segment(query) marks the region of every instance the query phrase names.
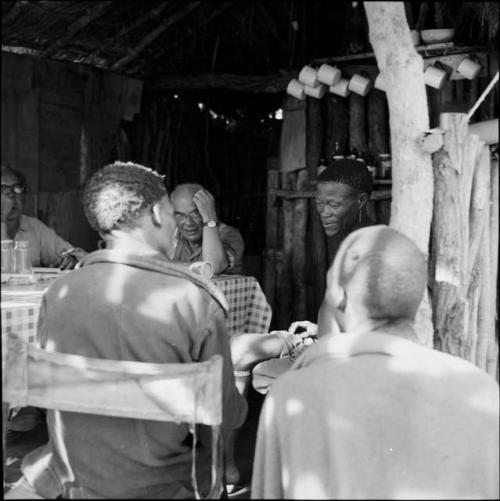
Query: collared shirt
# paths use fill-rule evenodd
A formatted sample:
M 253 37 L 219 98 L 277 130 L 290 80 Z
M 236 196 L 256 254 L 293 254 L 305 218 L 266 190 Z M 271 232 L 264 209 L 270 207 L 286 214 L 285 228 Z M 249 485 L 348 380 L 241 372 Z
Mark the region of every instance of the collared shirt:
M 491 376 L 465 360 L 417 344 L 390 334 L 365 333 L 326 335 L 304 351 L 290 370 L 276 381 L 269 391 L 260 415 L 252 481 L 252 498 L 260 499 L 498 499 L 499 493 L 499 395 L 498 384 Z
M 220 222 L 218 229 L 222 244 L 229 262 L 229 267 L 224 272 L 238 274 L 242 273 L 242 259 L 244 251 L 244 241 L 239 231 L 235 228 Z M 183 237 L 177 229 L 174 244 L 173 261 L 177 261 L 190 263 L 202 260 L 202 247 L 201 243 L 195 244 Z
M 15 241 L 30 241 L 30 253 L 32 266 L 37 267 L 41 266 L 46 267 L 58 266 L 61 259 L 61 253 L 74 247 L 72 245 L 57 235 L 55 231 L 36 218 L 25 215 L 21 215 L 19 229 L 14 238 Z
M 224 309 L 211 295 L 188 276 L 180 276 L 168 271 L 158 272 L 155 268 L 171 264 L 159 255 L 148 260 L 135 255 L 135 261 L 140 260 L 141 266 L 113 259 L 113 251 L 97 251 L 84 258 L 81 268 L 63 276 L 52 283 L 43 299 L 37 334 L 48 351 L 76 354 L 94 358 L 159 363 L 187 363 L 207 360 L 216 353 L 223 356 L 223 427 L 230 429 L 240 427 L 246 415 L 246 402 L 235 387 Z M 22 465 L 22 472 L 41 496 L 51 498 L 61 495 L 65 497 L 118 498 L 195 498 L 191 483 L 191 452 L 189 425 L 47 410 L 49 442 L 25 456 Z M 202 492 L 206 492 L 210 478 L 210 430 L 201 425 L 198 438 L 196 475 Z

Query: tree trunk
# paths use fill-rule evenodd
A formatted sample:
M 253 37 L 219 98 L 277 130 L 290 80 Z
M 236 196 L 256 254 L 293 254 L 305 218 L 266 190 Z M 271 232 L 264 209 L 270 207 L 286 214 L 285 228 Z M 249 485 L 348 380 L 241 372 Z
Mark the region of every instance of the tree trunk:
M 406 19 L 403 2 L 364 2 L 370 28 L 370 39 L 382 77 L 385 83 L 390 117 L 392 165 L 392 201 L 390 226 L 413 239 L 427 258 L 432 215 L 433 181 L 431 157 L 419 147 L 417 139 L 423 131 L 429 129 L 428 105 L 423 74 L 423 61 L 414 48 Z M 418 312 L 416 322 L 416 330 L 420 342 L 427 346 L 432 346 L 433 334 L 430 305 L 426 294 Z

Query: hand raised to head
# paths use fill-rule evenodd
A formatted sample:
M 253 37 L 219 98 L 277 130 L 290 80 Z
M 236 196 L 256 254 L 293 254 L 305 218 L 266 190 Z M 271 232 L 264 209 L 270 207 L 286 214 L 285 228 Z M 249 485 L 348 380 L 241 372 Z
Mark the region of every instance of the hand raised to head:
M 215 206 L 215 199 L 211 193 L 204 189 L 200 189 L 194 194 L 193 198 L 193 202 L 197 208 L 204 222 L 212 220 L 216 222 L 217 218 Z

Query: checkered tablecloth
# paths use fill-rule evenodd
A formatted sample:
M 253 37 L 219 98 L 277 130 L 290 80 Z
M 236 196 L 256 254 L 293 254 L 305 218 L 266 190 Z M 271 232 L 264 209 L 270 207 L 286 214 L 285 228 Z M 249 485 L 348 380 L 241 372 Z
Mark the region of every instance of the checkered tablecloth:
M 8 333 L 14 333 L 31 343 L 36 342 L 36 332 L 41 302 L 43 294 L 49 284 L 32 284 L 20 286 L 2 285 L 1 290 L 1 326 L 2 340 Z
M 221 275 L 211 278 L 215 285 L 222 291 L 226 298 L 229 306 L 229 314 L 227 325 L 229 336 L 238 333 L 267 333 L 270 325 L 272 313 L 271 309 L 263 292 L 258 282 L 254 277 L 237 275 Z
M 238 333 L 268 333 L 272 312 L 264 294 L 258 282 L 254 277 L 237 275 L 220 275 L 212 279 L 215 285 L 222 291 L 226 298 L 229 306 L 229 314 L 227 325 L 229 336 Z M 2 335 L 14 332 L 21 336 L 29 342 L 36 342 L 36 330 L 42 297 L 49 284 L 45 283 L 22 286 L 1 286 L 1 327 Z

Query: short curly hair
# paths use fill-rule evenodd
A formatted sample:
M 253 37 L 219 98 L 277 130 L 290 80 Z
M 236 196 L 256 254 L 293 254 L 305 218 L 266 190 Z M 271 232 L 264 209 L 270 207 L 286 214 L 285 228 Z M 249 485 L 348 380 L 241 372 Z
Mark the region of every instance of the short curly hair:
M 164 182 L 164 177 L 151 169 L 136 163 L 116 161 L 112 164 L 107 165 L 92 175 L 84 187 L 82 197 L 84 212 L 92 228 L 102 234 L 106 234 L 113 230 L 124 226 L 133 227 L 136 218 L 142 211 L 151 207 L 167 194 Z
M 317 182 L 335 182 L 347 185 L 356 190 L 369 196 L 373 189 L 373 181 L 371 173 L 367 168 L 365 162 L 352 159 L 344 159 L 340 160 L 336 160 L 318 175 Z

